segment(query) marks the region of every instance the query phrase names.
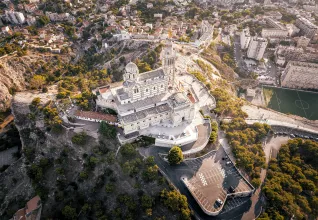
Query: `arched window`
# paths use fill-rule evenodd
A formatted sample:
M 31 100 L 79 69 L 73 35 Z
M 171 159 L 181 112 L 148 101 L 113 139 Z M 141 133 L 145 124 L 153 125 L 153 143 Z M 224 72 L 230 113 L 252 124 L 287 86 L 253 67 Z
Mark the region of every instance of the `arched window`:
M 134 93 L 139 93 L 139 91 L 138 87 L 135 87 L 134 89 Z
M 156 90 L 156 87 L 152 88 L 155 90 Z

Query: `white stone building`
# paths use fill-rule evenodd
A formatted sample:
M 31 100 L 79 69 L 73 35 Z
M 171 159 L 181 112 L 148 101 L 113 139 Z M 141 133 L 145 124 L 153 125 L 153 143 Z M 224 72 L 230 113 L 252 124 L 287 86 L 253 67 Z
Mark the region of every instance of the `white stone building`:
M 300 29 L 300 33 L 311 39 L 317 34 L 318 28 L 318 26 L 317 26 L 305 18 L 304 17 L 300 17 L 296 19 L 295 25 Z
M 5 11 L 5 14 L 6 18 L 10 23 L 15 24 L 24 24 L 26 20 L 23 14 L 24 13 L 12 11 Z
M 124 136 L 150 127 L 164 123 L 167 127 L 176 127 L 184 123 L 191 123 L 194 117 L 195 111 L 194 105 L 183 91 L 179 90 L 175 81 L 175 62 L 176 56 L 171 43 L 168 43 L 163 52 L 163 67 L 148 72 L 140 73 L 136 64 L 131 62 L 126 65 L 125 72 L 123 76 L 124 80 L 123 85 L 112 88 L 108 87 L 97 91 L 97 106 L 101 108 L 110 108 L 117 111 L 119 123 L 123 130 Z
M 272 27 L 273 28 L 266 28 L 262 29 L 261 36 L 264 38 L 285 38 L 287 37 L 289 33 L 287 28 L 279 22 L 273 19 L 273 18 L 268 17 L 264 19 L 268 25 Z
M 304 62 L 290 61 L 287 65 L 281 77 L 281 85 L 284 87 L 294 88 L 313 89 L 317 89 L 318 87 L 318 64 Z
M 245 49 L 244 50 L 248 48 L 251 38 L 250 33 L 248 28 L 244 29 L 243 29 L 241 33 L 240 38 L 241 49 Z
M 257 60 L 261 60 L 262 59 L 268 43 L 266 39 L 257 37 L 253 37 L 250 42 L 247 53 L 247 57 L 250 58 Z

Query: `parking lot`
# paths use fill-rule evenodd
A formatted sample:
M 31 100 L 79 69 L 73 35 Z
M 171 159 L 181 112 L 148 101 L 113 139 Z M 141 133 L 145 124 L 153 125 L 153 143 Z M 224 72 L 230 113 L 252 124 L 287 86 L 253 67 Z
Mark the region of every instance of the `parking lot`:
M 217 151 L 213 151 L 199 158 L 193 159 L 189 159 L 185 161 L 186 165 L 194 172 L 192 177 L 187 176 L 182 178 L 185 184 L 193 196 L 204 210 L 210 213 L 216 213 L 223 209 L 223 205 L 226 209 L 228 211 L 238 206 L 243 203 L 244 199 L 232 199 L 226 202 L 227 197 L 242 193 L 242 192 L 251 193 L 253 189 L 240 174 L 232 163 L 227 157 L 223 149 Z
M 237 197 L 235 198 L 229 199 L 227 200 L 225 205 L 222 210 L 221 214 L 224 214 L 240 206 L 248 201 L 249 201 L 249 197 Z
M 288 136 L 291 138 L 299 138 L 308 139 L 316 141 L 318 141 L 318 135 L 316 134 L 311 133 L 303 131 L 296 129 L 289 128 L 278 126 L 272 126 L 272 128 L 274 132 L 274 136 L 279 135 L 284 136 Z

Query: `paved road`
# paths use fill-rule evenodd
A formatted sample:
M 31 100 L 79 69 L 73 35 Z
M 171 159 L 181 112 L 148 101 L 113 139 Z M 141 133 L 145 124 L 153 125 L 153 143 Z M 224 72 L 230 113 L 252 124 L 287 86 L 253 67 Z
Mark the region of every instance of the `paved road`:
M 158 154 L 161 153 L 167 153 L 169 149 L 161 148 L 153 146 L 146 149 L 140 149 L 140 153 L 145 156 L 154 156 L 156 163 L 159 167 L 167 176 L 172 183 L 178 188 L 181 193 L 187 197 L 189 205 L 194 212 L 197 219 L 212 220 L 228 220 L 230 219 L 235 220 L 242 219 L 243 214 L 249 210 L 251 206 L 251 201 L 249 197 L 237 199 L 233 201 L 229 200 L 226 204 L 222 213 L 215 217 L 206 215 L 202 210 L 185 186 L 180 180 L 182 176 L 193 176 L 193 171 L 184 163 L 177 166 L 171 166 L 166 162 L 161 159 Z M 224 150 L 221 147 L 220 150 Z

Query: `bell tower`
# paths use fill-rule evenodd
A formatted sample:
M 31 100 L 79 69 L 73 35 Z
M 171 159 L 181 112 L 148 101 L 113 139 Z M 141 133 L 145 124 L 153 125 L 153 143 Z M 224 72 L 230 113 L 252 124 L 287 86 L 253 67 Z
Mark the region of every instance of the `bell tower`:
M 165 74 L 168 78 L 168 87 L 174 87 L 175 79 L 175 67 L 176 55 L 172 45 L 172 43 L 171 41 L 167 41 L 165 47 L 163 51 L 164 52 L 163 57 L 163 66 Z

